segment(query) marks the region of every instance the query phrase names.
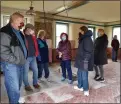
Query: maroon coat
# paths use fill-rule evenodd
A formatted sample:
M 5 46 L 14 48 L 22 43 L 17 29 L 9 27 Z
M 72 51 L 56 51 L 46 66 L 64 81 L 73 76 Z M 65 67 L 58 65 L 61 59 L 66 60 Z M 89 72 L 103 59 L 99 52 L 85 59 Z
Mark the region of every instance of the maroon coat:
M 71 45 L 70 41 L 64 41 L 66 42 L 60 41 L 57 49 L 58 52 L 62 52 L 62 60 L 71 60 Z
M 115 51 L 118 51 L 119 47 L 119 41 L 117 39 L 113 39 L 111 43 L 111 45 Z

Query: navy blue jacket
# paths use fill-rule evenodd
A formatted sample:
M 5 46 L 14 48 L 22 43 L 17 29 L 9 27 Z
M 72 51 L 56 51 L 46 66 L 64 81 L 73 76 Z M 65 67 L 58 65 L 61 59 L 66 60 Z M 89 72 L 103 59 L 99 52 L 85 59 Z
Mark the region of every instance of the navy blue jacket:
M 39 38 L 37 39 L 38 45 L 39 54 L 41 58 L 41 63 L 48 63 L 49 61 L 49 53 L 48 46 L 46 42 L 47 41 L 42 40 Z
M 83 68 L 84 65 L 83 65 L 86 60 L 88 63 L 88 71 L 93 71 L 94 59 L 93 42 L 91 37 L 92 35 L 92 31 L 88 30 L 83 36 L 82 34 L 80 41 L 79 39 L 79 44 L 76 57 L 75 62 L 75 67 L 81 70 L 85 70 Z

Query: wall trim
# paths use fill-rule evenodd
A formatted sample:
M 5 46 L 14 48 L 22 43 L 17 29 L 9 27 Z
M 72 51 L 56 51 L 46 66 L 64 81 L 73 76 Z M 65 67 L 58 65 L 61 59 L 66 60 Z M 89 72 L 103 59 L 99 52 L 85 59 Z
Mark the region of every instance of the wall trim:
M 120 27 L 121 25 L 121 24 L 113 24 L 111 25 L 104 25 L 104 27 L 110 27 L 111 26 L 116 27 Z
M 95 23 L 94 25 L 94 23 L 90 23 L 82 22 L 71 20 L 59 19 L 53 18 L 45 17 L 45 19 L 54 21 L 59 22 L 71 23 L 82 24 L 93 26 L 99 26 L 104 27 L 117 26 L 121 26 L 121 24 L 118 24 L 106 25 L 107 24 L 103 25 Z M 41 17 L 41 19 L 44 19 L 44 17 Z
M 70 23 L 82 24 L 95 26 L 100 26 L 104 27 L 104 25 L 95 24 L 83 22 L 74 21 L 61 19 L 51 18 L 45 17 L 45 19 L 51 20 L 59 22 L 63 22 Z M 41 17 L 41 19 L 44 19 L 44 17 Z
M 64 22 L 73 23 L 81 24 L 90 25 L 96 26 L 100 26 L 104 27 L 104 25 L 94 24 L 82 22 L 73 21 L 67 20 L 55 19 L 53 19 L 60 22 Z

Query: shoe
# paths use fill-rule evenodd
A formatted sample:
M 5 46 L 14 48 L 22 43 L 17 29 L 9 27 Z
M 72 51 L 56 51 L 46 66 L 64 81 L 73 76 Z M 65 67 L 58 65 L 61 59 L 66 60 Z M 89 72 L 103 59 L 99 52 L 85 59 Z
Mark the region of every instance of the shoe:
M 39 89 L 41 87 L 39 86 L 41 85 L 37 84 L 32 86 L 34 86 L 34 88 Z
M 84 95 L 87 96 L 89 96 L 89 91 L 84 91 Z
M 52 81 L 48 78 L 46 78 L 47 82 L 48 82 Z
M 40 79 L 39 77 L 38 82 L 41 83 L 42 81 L 41 77 Z
M 97 79 L 96 80 L 96 81 L 103 82 L 105 82 L 104 78 L 99 77 L 101 78 Z
M 97 75 L 95 75 L 94 79 L 96 80 L 97 79 L 101 76 Z
M 78 86 L 74 86 L 75 91 L 76 90 L 83 91 L 83 88 L 78 88 Z
M 68 80 L 68 84 L 72 84 L 74 82 L 72 80 Z
M 61 81 L 65 81 L 66 78 L 62 77 Z
M 20 97 L 18 102 L 21 104 L 25 104 L 25 99 L 21 97 Z
M 25 86 L 25 90 L 28 91 L 32 91 L 34 90 L 30 87 L 32 86 Z

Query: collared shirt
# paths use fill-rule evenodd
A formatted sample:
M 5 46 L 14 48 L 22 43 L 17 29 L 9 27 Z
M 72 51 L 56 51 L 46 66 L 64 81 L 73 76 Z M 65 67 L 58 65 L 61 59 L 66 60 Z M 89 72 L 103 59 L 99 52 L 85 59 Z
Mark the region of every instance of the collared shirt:
M 12 28 L 14 33 L 15 33 L 20 42 L 21 45 L 24 53 L 25 57 L 27 57 L 27 51 L 24 40 L 23 40 L 21 36 L 20 31 L 13 28 Z

